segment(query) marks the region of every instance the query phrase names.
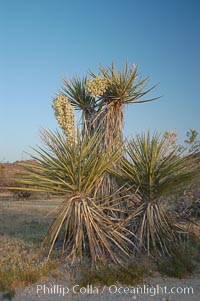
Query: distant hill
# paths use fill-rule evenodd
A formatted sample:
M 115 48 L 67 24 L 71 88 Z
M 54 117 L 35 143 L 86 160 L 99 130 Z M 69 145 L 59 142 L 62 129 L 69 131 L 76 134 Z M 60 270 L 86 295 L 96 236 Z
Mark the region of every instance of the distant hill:
M 16 174 L 21 172 L 23 171 L 23 167 L 19 164 L 27 162 L 25 163 L 33 162 L 33 160 L 27 160 L 25 161 L 17 161 L 13 163 L 0 163 L 0 187 L 10 186 L 12 181 L 12 179 Z
M 0 201 L 9 200 L 17 200 L 20 198 L 26 199 L 29 198 L 44 198 L 48 197 L 49 199 L 49 194 L 47 193 L 43 193 L 33 192 L 21 190 L 12 190 L 12 191 L 6 188 L 16 186 L 16 183 L 13 182 L 13 178 L 18 174 L 22 172 L 23 172 L 23 167 L 20 165 L 23 163 L 31 163 L 35 161 L 33 160 L 24 160 L 22 161 L 17 161 L 13 163 L 0 163 Z

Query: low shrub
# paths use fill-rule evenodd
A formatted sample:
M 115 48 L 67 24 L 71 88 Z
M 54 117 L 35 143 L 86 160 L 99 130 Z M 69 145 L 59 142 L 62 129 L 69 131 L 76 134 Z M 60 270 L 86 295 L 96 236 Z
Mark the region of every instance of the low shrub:
M 144 277 L 148 272 L 146 268 L 142 265 L 138 263 L 132 263 L 132 262 L 126 265 L 124 264 L 122 265 L 116 264 L 109 266 L 107 266 L 103 265 L 98 268 L 100 269 L 88 269 L 87 267 L 83 267 L 81 272 L 82 276 L 81 280 L 80 281 L 80 286 L 86 286 L 89 284 L 94 284 L 102 286 L 105 285 L 112 285 L 118 283 L 122 284 L 131 285 L 137 284 L 142 281 Z
M 170 257 L 166 257 L 162 259 L 161 258 L 157 264 L 158 270 L 160 273 L 171 277 L 182 278 L 194 272 L 197 266 L 198 259 L 200 255 L 200 243 L 199 239 L 198 239 L 193 236 L 190 240 L 189 242 L 179 246 L 179 248 L 174 249 L 174 254 Z

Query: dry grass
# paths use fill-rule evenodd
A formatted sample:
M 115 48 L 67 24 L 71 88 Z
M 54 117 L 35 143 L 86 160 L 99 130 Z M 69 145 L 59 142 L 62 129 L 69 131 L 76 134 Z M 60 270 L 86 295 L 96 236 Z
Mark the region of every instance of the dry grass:
M 46 216 L 52 208 L 54 208 L 59 204 L 59 199 L 52 200 L 45 200 L 15 201 L 0 201 L 0 235 L 4 235 L 22 239 L 26 241 L 36 241 L 40 242 L 42 238 L 43 238 L 48 226 L 52 220 L 52 216 Z
M 52 201 L 35 201 L 13 202 L 0 202 L 0 264 L 1 268 L 0 273 L 0 290 L 7 290 L 12 291 L 13 288 L 25 286 L 35 282 L 42 278 L 46 277 L 51 270 L 57 267 L 58 263 L 54 258 L 47 263 L 39 247 L 50 222 L 51 222 L 52 218 L 51 216 L 45 218 L 46 214 L 58 203 L 58 199 Z
M 1 250 L 1 254 L 0 263 L 1 267 L 0 274 L 0 290 L 9 290 L 13 289 L 17 287 L 22 287 L 31 284 L 44 277 L 47 276 L 49 271 L 57 267 L 57 263 L 54 259 L 46 264 L 44 258 L 40 257 L 40 254 L 34 244 L 30 243 L 26 243 L 22 240 L 9 238 L 5 236 L 6 237 L 1 238 L 1 246 L 4 246 Z

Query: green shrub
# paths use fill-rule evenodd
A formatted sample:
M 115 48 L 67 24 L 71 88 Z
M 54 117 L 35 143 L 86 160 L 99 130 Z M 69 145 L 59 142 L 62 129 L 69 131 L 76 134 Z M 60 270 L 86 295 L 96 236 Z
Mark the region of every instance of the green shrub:
M 144 266 L 138 263 L 130 263 L 127 265 L 121 265 L 103 266 L 103 265 L 98 269 L 88 269 L 87 267 L 83 267 L 81 273 L 82 271 L 82 278 L 80 282 L 81 287 L 82 286 L 87 286 L 87 284 L 94 284 L 102 286 L 105 285 L 112 285 L 117 283 L 129 285 L 134 285 L 143 280 L 145 274 L 147 274 L 147 270 L 144 267 Z
M 158 261 L 158 271 L 165 275 L 172 277 L 183 278 L 183 277 L 193 273 L 194 272 L 196 268 L 196 264 L 198 260 L 200 248 L 200 244 L 198 239 L 193 237 L 189 242 L 188 244 L 180 245 L 179 248 L 176 248 L 172 257 L 166 257 Z

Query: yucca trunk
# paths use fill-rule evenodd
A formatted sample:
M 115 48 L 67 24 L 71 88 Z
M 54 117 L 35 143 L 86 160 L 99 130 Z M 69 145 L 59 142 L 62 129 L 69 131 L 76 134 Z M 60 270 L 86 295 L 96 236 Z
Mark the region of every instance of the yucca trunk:
M 109 106 L 107 106 L 104 112 L 103 119 L 101 127 L 104 132 L 104 136 L 102 140 L 102 142 L 100 146 L 102 152 L 107 150 L 109 148 L 111 152 L 118 150 L 122 145 L 123 143 L 123 136 L 124 114 L 124 106 L 122 103 L 113 101 Z M 115 177 L 107 172 L 108 173 L 105 173 L 104 179 L 102 183 L 102 194 L 105 195 L 113 194 L 115 192 L 119 189 L 119 186 Z M 119 162 L 116 162 L 112 165 L 112 169 L 117 171 L 119 168 Z
M 110 148 L 114 151 L 116 150 L 122 145 L 123 141 L 123 136 L 124 116 L 124 106 L 122 103 L 113 101 L 110 106 L 106 109 L 105 128 L 105 148 L 112 147 Z
M 93 121 L 95 113 L 94 110 L 92 110 L 86 109 L 88 110 L 83 110 L 82 113 L 82 136 L 84 136 L 86 135 L 90 137 L 94 134 L 95 130 L 95 128 L 94 121 Z

